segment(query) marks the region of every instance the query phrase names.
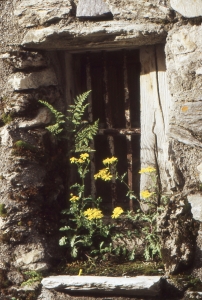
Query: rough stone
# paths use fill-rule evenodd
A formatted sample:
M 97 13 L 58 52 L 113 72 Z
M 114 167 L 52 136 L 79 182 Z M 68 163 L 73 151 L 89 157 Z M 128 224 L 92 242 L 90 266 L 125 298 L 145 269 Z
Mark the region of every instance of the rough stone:
M 20 268 L 25 269 L 29 269 L 27 270 L 39 272 L 45 271 L 49 269 L 49 265 L 46 263 L 35 263 L 31 264 L 25 265 Z
M 151 1 L 137 0 L 106 0 L 104 1 L 108 4 L 109 8 L 113 15 L 115 19 L 129 19 L 140 20 L 144 23 L 145 23 L 149 20 L 153 22 L 156 21 L 161 21 L 166 20 L 164 21 L 171 19 L 170 10 L 169 4 L 165 3 L 168 1 L 149 0 Z
M 36 89 L 42 86 L 46 86 L 57 85 L 57 81 L 55 73 L 51 69 L 47 69 L 45 70 L 31 73 L 25 74 L 21 72 L 13 74 L 8 80 L 8 84 L 11 85 L 12 89 L 15 91 L 25 90 L 32 89 Z
M 7 273 L 7 277 L 9 281 L 10 281 L 14 284 L 17 285 L 21 284 L 24 280 L 24 279 L 23 275 L 19 272 L 14 270 L 15 271 L 11 271 Z
M 66 27 L 61 28 L 56 25 L 41 29 L 31 30 L 26 34 L 22 43 L 26 47 L 30 48 L 32 47 L 40 49 L 64 49 L 68 50 L 85 49 L 109 48 L 120 47 L 128 48 L 149 44 L 161 43 L 165 41 L 166 33 L 162 25 L 148 24 L 134 24 L 128 21 L 108 21 L 106 22 L 98 22 L 93 26 L 84 24 L 75 26 L 70 25 Z
M 44 257 L 44 253 L 42 251 L 38 250 L 33 250 L 25 254 L 21 257 L 19 258 L 15 261 L 15 265 L 18 267 L 22 267 L 24 265 L 28 265 L 39 261 L 43 259 Z
M 191 211 L 193 215 L 193 218 L 198 221 L 202 222 L 202 195 L 199 193 L 191 195 L 189 195 L 187 197 L 188 201 L 191 205 Z
M 72 2 L 68 0 L 64 2 L 65 1 L 59 0 L 31 0 L 29 1 L 23 0 L 15 6 L 14 14 L 17 18 L 18 23 L 20 26 L 27 27 L 31 27 L 44 24 L 45 23 L 58 21 L 63 18 L 67 18 L 70 13 L 72 8 L 71 3 Z
M 99 17 L 110 13 L 110 11 L 107 4 L 102 0 L 79 0 L 77 7 L 76 17 Z
M 49 124 L 52 118 L 52 116 L 50 110 L 48 108 L 44 107 L 45 108 L 40 108 L 38 113 L 36 117 L 34 119 L 27 121 L 29 120 L 27 120 L 23 122 L 19 122 L 18 127 L 21 128 L 26 128 L 37 127 L 42 125 L 46 125 Z
M 130 297 L 124 296 L 120 296 L 116 295 L 104 296 L 99 297 L 99 298 L 96 296 L 84 295 L 86 296 L 80 295 L 75 295 L 75 296 L 71 294 L 60 292 L 62 291 L 51 290 L 45 289 L 47 288 L 42 287 L 41 293 L 38 297 L 37 300 L 96 300 L 100 299 L 105 300 L 143 300 L 143 298 L 137 297 L 133 296 L 135 297 L 129 296 Z M 152 297 L 146 297 L 147 300 L 153 300 L 156 298 Z M 159 296 L 158 299 L 159 300 Z
M 195 255 L 196 238 L 197 236 L 198 226 L 197 222 L 192 219 L 192 215 L 189 203 L 188 202 L 185 196 L 183 200 L 180 195 L 175 195 L 171 200 L 166 209 L 162 213 L 159 217 L 158 222 L 158 230 L 161 242 L 161 251 L 163 263 L 164 263 L 166 272 L 171 274 L 175 274 L 184 268 L 184 269 L 190 267 L 193 262 Z
M 5 60 L 15 68 L 18 69 L 23 70 L 28 68 L 32 68 L 47 67 L 48 65 L 48 61 L 41 53 L 28 51 L 19 51 L 16 53 L 6 53 L 1 55 L 0 58 L 3 58 L 1 59 Z
M 190 18 L 199 17 L 197 16 L 202 16 L 202 5 L 201 0 L 171 0 L 171 7 L 185 17 Z
M 201 164 L 197 166 L 197 170 L 199 171 L 199 179 L 202 183 L 202 162 Z
M 200 129 L 201 123 L 200 117 L 201 113 L 200 111 L 202 95 L 201 84 L 201 77 L 200 72 L 195 72 L 201 68 L 202 54 L 201 50 L 202 44 L 202 25 L 196 26 L 185 25 L 179 30 L 178 26 L 174 26 L 172 30 L 169 33 L 167 40 L 166 50 L 167 56 L 167 67 L 168 69 L 167 74 L 170 91 L 173 98 L 170 107 L 169 121 L 170 125 L 170 129 L 169 136 L 172 138 L 188 145 L 200 147 L 202 146 L 200 137 L 201 131 Z
M 186 291 L 185 295 L 183 299 L 184 300 L 198 300 L 202 299 L 202 292 L 200 291 L 188 291 L 190 290 Z
M 51 276 L 43 279 L 42 284 L 45 288 L 50 289 L 54 289 L 66 291 L 80 291 L 97 292 L 95 293 L 113 292 L 113 294 L 125 295 L 138 296 L 157 296 L 160 292 L 160 276 L 140 276 L 128 278 L 120 277 L 103 277 L 95 276 L 70 276 L 65 275 L 61 276 Z

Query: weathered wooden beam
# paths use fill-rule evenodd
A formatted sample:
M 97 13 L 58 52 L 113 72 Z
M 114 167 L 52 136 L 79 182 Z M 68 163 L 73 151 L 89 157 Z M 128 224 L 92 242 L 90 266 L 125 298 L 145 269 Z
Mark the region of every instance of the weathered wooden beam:
M 108 6 L 105 2 L 104 0 L 79 0 L 79 2 L 77 8 L 76 16 L 82 18 L 91 17 L 95 18 L 98 17 L 102 17 L 110 14 L 111 16 L 111 13 Z
M 169 111 L 170 99 L 170 95 L 166 79 L 165 55 L 163 45 L 159 45 L 155 46 L 148 46 L 140 48 L 141 74 L 140 78 L 141 94 L 141 167 L 151 166 L 155 166 L 164 191 L 169 191 L 169 179 L 166 174 L 172 174 L 171 166 L 169 165 L 168 150 L 168 140 L 167 136 L 168 128 Z M 141 174 L 141 191 L 149 187 L 151 179 L 145 174 Z

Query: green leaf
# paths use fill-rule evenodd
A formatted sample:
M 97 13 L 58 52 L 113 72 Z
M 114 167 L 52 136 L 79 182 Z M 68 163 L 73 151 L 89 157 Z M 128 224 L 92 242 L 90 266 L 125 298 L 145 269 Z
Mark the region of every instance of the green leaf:
M 67 243 L 67 237 L 63 236 L 65 237 L 62 237 L 59 241 L 59 245 L 62 246 L 66 245 Z

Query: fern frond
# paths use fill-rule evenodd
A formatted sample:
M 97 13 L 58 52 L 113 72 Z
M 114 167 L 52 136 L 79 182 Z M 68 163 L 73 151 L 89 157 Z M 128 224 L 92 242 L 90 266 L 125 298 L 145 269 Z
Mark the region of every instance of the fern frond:
M 86 108 L 89 104 L 90 103 L 84 104 L 84 103 L 91 91 L 88 91 L 82 94 L 77 96 L 75 100 L 74 98 L 74 105 L 69 105 L 70 109 L 67 110 L 69 114 L 66 118 L 67 118 L 68 122 L 69 122 L 75 125 L 76 127 L 80 125 L 81 123 L 82 118 L 84 114 Z
M 39 100 L 39 102 L 47 107 L 51 112 L 54 116 L 55 118 L 55 122 L 57 122 L 53 125 L 47 126 L 46 129 L 54 135 L 59 135 L 63 130 L 63 124 L 65 124 L 65 115 L 59 111 L 56 110 L 52 105 L 45 101 L 41 100 Z
M 89 147 L 89 142 L 93 139 L 96 134 L 98 130 L 98 120 L 93 123 L 94 124 L 89 124 L 87 125 L 78 132 L 77 133 L 75 137 L 75 152 L 82 152 L 84 151 L 89 152 L 93 150 Z
M 89 147 L 89 143 L 93 138 L 96 134 L 98 129 L 98 121 L 94 122 L 93 124 L 89 124 L 87 121 L 83 121 L 83 116 L 87 107 L 89 103 L 84 104 L 84 103 L 91 91 L 86 92 L 77 96 L 75 100 L 73 105 L 69 105 L 68 114 L 67 118 L 63 113 L 56 110 L 52 105 L 45 101 L 39 100 L 39 102 L 47 107 L 55 117 L 55 124 L 47 126 L 46 129 L 55 136 L 59 136 L 63 132 L 62 138 L 66 138 L 74 143 L 74 146 L 72 145 L 73 150 L 77 152 L 89 152 L 94 151 Z M 70 141 L 70 148 L 72 143 Z M 65 120 L 66 117 L 67 123 Z

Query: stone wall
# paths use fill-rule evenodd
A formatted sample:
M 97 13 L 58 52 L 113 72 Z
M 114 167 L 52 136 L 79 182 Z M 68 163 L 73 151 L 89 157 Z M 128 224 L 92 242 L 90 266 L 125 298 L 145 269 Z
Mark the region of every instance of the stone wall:
M 163 116 L 168 125 L 164 132 L 165 141 L 163 151 L 164 169 L 160 175 L 165 187 L 168 181 L 167 192 L 177 192 L 190 202 L 192 209 L 202 210 L 200 201 L 202 197 L 201 188 L 202 141 L 201 137 L 202 63 L 201 1 L 187 0 L 153 0 L 147 1 L 141 0 L 106 0 L 104 11 L 95 5 L 91 10 L 90 16 L 77 12 L 76 8 L 86 3 L 80 0 L 75 1 L 47 0 L 28 1 L 24 0 L 10 1 L 3 0 L 0 4 L 0 33 L 1 53 L 0 64 L 1 136 L 0 159 L 0 189 L 1 195 L 0 204 L 5 205 L 5 215 L 0 218 L 0 286 L 2 290 L 2 299 L 6 299 L 5 288 L 19 285 L 23 280 L 20 270 L 49 270 L 55 261 L 60 261 L 61 251 L 57 245 L 60 214 L 61 209 L 64 205 L 66 181 L 68 174 L 66 167 L 65 144 L 58 142 L 51 137 L 44 128 L 51 122 L 51 116 L 47 110 L 38 103 L 39 99 L 46 100 L 62 111 L 65 111 L 67 100 L 66 86 L 69 74 L 65 75 L 65 54 L 73 51 L 141 48 L 148 45 L 165 44 L 167 79 L 170 100 L 163 112 Z M 200 260 L 201 238 L 199 231 L 198 240 L 198 260 Z M 153 150 L 158 157 L 158 145 L 152 145 Z M 19 141 L 27 144 L 24 148 L 19 147 Z M 142 161 L 143 166 L 154 161 Z M 91 0 L 85 1 L 91 7 Z M 201 215 L 196 221 L 202 222 Z M 201 278 L 201 268 L 198 273 Z

